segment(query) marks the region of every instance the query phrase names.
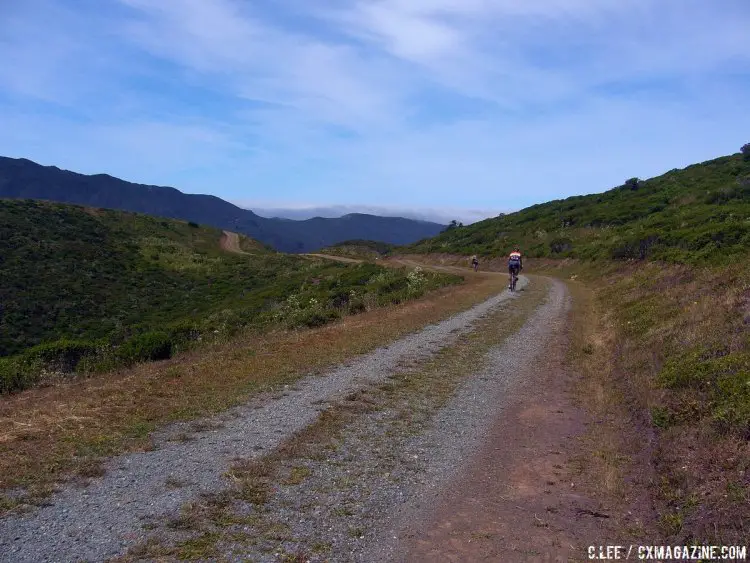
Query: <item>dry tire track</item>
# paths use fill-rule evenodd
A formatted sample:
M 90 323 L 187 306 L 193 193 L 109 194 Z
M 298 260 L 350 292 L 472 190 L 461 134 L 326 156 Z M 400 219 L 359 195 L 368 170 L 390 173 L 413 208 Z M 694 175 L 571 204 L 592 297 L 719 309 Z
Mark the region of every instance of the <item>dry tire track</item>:
M 53 496 L 47 504 L 26 514 L 11 514 L 0 520 L 0 561 L 29 562 L 52 561 L 99 561 L 121 554 L 147 537 L 146 525 L 175 516 L 183 505 L 200 494 L 220 490 L 227 486 L 224 474 L 234 457 L 258 457 L 278 446 L 282 441 L 313 422 L 327 404 L 365 386 L 382 382 L 405 361 L 417 361 L 433 355 L 471 329 L 473 323 L 506 301 L 518 297 L 505 291 L 479 305 L 352 361 L 320 377 L 303 379 L 283 396 L 273 401 L 255 402 L 229 412 L 213 421 L 219 425 L 214 430 L 197 435 L 192 442 L 169 441 L 181 432 L 178 426 L 157 435 L 158 450 L 113 458 L 107 465 L 107 474 L 84 489 L 68 487 Z M 183 484 L 178 488 L 169 488 L 169 480 Z

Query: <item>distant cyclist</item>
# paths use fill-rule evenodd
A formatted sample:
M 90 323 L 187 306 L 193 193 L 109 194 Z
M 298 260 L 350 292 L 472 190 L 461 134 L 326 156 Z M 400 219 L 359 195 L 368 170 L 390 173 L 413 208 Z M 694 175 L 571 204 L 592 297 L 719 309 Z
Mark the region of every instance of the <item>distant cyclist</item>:
M 471 263 L 474 270 L 475 271 L 479 270 L 478 269 L 479 264 L 478 257 L 475 255 L 473 255 L 471 259 Z
M 509 289 L 513 290 L 515 285 L 514 278 L 518 277 L 519 273 L 523 268 L 521 252 L 517 245 L 510 254 L 508 259 L 509 277 Z

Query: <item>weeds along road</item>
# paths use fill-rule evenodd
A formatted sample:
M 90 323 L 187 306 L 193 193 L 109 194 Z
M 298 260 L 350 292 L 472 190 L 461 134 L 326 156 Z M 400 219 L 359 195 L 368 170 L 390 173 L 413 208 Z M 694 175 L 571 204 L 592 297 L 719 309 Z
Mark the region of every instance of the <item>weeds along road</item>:
M 158 433 L 155 450 L 111 459 L 103 476 L 84 488 L 66 487 L 52 496 L 46 504 L 27 513 L 6 515 L 0 522 L 0 560 L 17 562 L 169 559 L 278 561 L 280 557 L 319 561 L 437 560 L 415 538 L 432 538 L 428 545 L 441 546 L 441 515 L 448 490 L 460 491 L 463 483 L 481 497 L 501 494 L 463 475 L 473 475 L 472 460 L 480 459 L 517 394 L 533 385 L 540 372 L 555 371 L 544 354 L 560 337 L 570 300 L 565 284 L 554 280 L 521 278 L 516 294 L 504 291 L 469 309 L 344 364 L 320 376 L 310 376 L 273 397 L 260 398 L 203 423 L 203 431 L 187 436 L 178 424 Z M 465 521 L 486 519 L 486 506 L 473 516 L 470 506 L 463 511 Z M 464 549 L 461 560 L 472 560 L 473 554 Z M 440 550 L 453 550 L 449 541 Z M 514 533 L 525 534 L 523 526 Z

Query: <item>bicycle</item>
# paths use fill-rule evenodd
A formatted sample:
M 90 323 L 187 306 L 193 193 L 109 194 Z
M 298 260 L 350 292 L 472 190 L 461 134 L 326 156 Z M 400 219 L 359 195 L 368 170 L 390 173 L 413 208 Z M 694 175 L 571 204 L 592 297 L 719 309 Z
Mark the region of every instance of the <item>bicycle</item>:
M 474 261 L 472 265 L 474 272 L 476 272 L 478 271 L 479 263 Z
M 518 278 L 518 270 L 514 268 L 511 272 L 511 278 L 509 286 L 510 291 L 513 292 L 515 291 Z

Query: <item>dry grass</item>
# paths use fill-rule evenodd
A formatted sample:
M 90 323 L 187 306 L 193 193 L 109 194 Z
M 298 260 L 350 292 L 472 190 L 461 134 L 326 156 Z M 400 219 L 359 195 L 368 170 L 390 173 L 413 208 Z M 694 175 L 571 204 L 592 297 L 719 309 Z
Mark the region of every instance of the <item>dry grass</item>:
M 164 362 L 145 364 L 104 377 L 26 391 L 0 400 L 0 488 L 25 487 L 32 496 L 42 496 L 48 492 L 50 483 L 84 471 L 99 459 L 127 451 L 148 450 L 151 446 L 149 435 L 156 427 L 173 421 L 194 419 L 220 412 L 245 401 L 254 393 L 289 383 L 306 374 L 322 371 L 349 358 L 369 351 L 482 301 L 502 288 L 502 279 L 488 275 L 472 277 L 463 285 L 438 290 L 417 301 L 367 312 L 318 329 L 274 333 L 265 335 L 251 334 Z
M 608 319 L 604 317 L 590 290 L 578 283 L 568 283 L 574 298 L 573 327 L 569 354 L 575 368 L 580 375 L 576 391 L 578 403 L 585 408 L 594 422 L 586 437 L 589 446 L 586 450 L 586 463 L 582 464 L 588 481 L 599 494 L 603 494 L 606 498 L 621 497 L 624 492 L 624 474 L 627 458 L 622 452 L 626 449 L 624 444 L 623 423 L 628 418 L 623 411 L 623 395 L 612 383 L 613 373 L 611 358 L 616 345 L 616 335 Z
M 700 270 L 686 266 L 630 263 L 600 276 L 584 264 L 578 271 L 595 293 L 586 310 L 580 311 L 574 349 L 576 362 L 584 375 L 580 394 L 595 421 L 589 436 L 594 455 L 588 462 L 590 478 L 600 489 L 615 495 L 627 495 L 631 502 L 641 501 L 645 525 L 640 532 L 652 540 L 660 536 L 662 541 L 724 543 L 741 542 L 750 537 L 750 514 L 747 509 L 750 494 L 750 361 L 750 267 L 743 263 L 715 271 Z M 657 509 L 654 520 L 647 523 L 649 507 Z

